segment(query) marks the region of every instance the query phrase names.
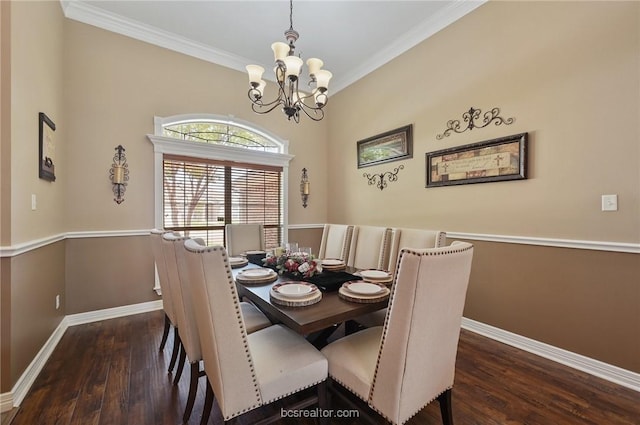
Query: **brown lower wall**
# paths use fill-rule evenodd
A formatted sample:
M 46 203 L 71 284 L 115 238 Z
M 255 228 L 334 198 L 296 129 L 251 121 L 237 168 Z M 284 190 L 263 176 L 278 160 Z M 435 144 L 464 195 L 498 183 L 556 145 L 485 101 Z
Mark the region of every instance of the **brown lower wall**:
M 66 314 L 73 314 L 157 300 L 161 298 L 153 291 L 155 277 L 154 264 L 150 247 L 149 236 L 123 236 L 115 237 L 67 239 L 66 286 L 67 291 Z
M 471 319 L 635 372 L 640 373 L 640 256 L 636 254 L 476 241 L 469 241 L 475 246 L 473 263 L 464 316 Z
M 635 372 L 640 373 L 640 287 L 637 280 L 640 275 L 639 255 L 635 254 L 476 241 L 471 241 L 475 247 L 472 271 L 464 315 L 468 318 Z M 10 325 L 10 342 L 2 335 L 2 371 L 10 365 L 10 379 L 3 373 L 0 392 L 8 392 L 65 315 L 145 302 L 160 299 L 153 290 L 154 280 L 153 263 L 147 236 L 69 239 L 2 261 L 2 331 Z M 289 230 L 289 239 L 318 251 L 322 228 Z M 54 300 L 57 293 L 62 295 L 62 309 L 55 311 Z M 7 295 L 12 299 L 7 313 Z
M 62 320 L 65 314 L 64 306 L 65 290 L 65 241 L 60 241 L 10 258 L 10 268 L 9 283 L 4 280 L 4 273 L 2 283 L 4 296 L 5 286 L 10 286 L 10 345 L 9 349 L 10 375 L 10 383 L 3 379 L 2 386 L 2 392 L 10 391 L 25 370 Z M 60 294 L 61 302 L 60 308 L 56 310 L 55 305 L 55 296 Z M 6 318 L 3 311 L 3 323 Z

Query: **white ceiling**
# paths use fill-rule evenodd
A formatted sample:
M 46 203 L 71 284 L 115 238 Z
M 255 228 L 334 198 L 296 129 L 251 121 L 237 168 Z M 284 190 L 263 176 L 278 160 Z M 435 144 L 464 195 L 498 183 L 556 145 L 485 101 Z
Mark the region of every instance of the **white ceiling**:
M 60 0 L 66 17 L 244 72 L 247 64 L 258 64 L 270 71 L 273 67 L 273 54 L 269 45 L 276 41 L 286 41 L 283 33 L 289 26 L 289 2 L 285 0 L 231 1 L 175 1 L 159 0 L 127 1 Z M 334 94 L 483 4 L 485 0 L 397 1 L 335 0 L 294 0 L 293 5 L 293 28 L 301 34 L 295 50 L 304 60 L 314 56 L 324 61 L 324 68 L 334 73 L 329 88 Z M 273 79 L 273 72 L 266 71 L 265 79 Z

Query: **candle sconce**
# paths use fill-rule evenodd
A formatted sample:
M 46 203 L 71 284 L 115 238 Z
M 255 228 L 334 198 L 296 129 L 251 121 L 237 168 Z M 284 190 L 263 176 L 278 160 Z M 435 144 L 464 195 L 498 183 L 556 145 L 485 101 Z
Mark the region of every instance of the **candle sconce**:
M 128 165 L 126 161 L 125 150 L 122 145 L 119 145 L 115 148 L 116 152 L 113 158 L 113 162 L 112 167 L 109 171 L 112 184 L 112 190 L 115 196 L 114 200 L 117 204 L 121 204 L 124 200 L 124 195 L 129 177 L 129 172 Z
M 307 170 L 308 169 L 304 168 L 302 170 L 302 175 L 300 185 L 300 191 L 302 200 L 302 204 L 304 208 L 306 208 L 308 204 L 308 199 L 310 192 L 310 184 L 308 179 Z

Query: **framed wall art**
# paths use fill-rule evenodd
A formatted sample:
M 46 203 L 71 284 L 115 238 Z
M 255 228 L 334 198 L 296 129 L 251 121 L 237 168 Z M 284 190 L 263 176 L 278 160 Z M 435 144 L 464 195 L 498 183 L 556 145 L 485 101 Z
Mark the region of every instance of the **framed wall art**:
M 376 165 L 383 163 L 405 159 L 412 158 L 413 154 L 412 149 L 412 125 L 410 124 L 357 142 L 357 164 L 358 168 Z
M 527 179 L 527 146 L 528 136 L 526 132 L 514 135 L 467 145 L 450 148 L 426 153 L 426 187 L 433 187 L 523 179 Z
M 39 116 L 39 156 L 38 160 L 39 178 L 51 181 L 55 181 L 55 149 L 54 132 L 56 127 L 52 120 L 44 113 L 40 111 Z

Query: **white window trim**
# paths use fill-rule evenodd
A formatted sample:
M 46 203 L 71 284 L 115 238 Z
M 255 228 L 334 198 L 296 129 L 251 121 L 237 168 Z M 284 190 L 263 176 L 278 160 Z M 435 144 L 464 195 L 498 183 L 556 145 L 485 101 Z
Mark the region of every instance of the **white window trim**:
M 163 207 L 162 203 L 163 195 L 163 154 L 181 155 L 209 159 L 223 160 L 263 165 L 282 166 L 283 172 L 283 242 L 288 241 L 288 197 L 289 163 L 295 156 L 288 154 L 289 142 L 251 123 L 228 116 L 209 114 L 188 114 L 166 117 L 154 117 L 154 134 L 146 134 L 154 147 L 154 220 L 156 228 L 163 228 Z M 258 133 L 273 141 L 281 147 L 281 153 L 266 152 L 242 148 L 188 141 L 162 136 L 164 124 L 190 121 L 212 121 L 226 123 Z

